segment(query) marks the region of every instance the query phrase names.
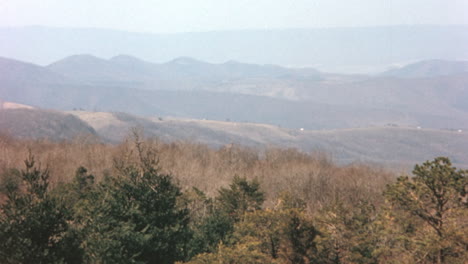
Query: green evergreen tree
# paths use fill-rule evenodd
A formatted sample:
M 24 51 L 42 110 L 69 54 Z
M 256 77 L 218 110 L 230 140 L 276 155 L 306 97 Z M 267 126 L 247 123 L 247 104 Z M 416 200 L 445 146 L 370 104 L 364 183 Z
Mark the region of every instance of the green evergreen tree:
M 242 178 L 238 176 L 235 176 L 231 185 L 227 188 L 221 188 L 218 195 L 217 200 L 221 209 L 236 221 L 239 221 L 246 212 L 252 212 L 260 209 L 265 199 L 264 194 L 260 189 L 260 185 L 256 179 L 250 182 L 245 178 Z
M 379 245 L 379 234 L 381 227 L 375 207 L 370 203 L 366 201 L 362 201 L 354 207 L 347 207 L 342 201 L 338 200 L 332 204 L 319 211 L 315 219 L 321 233 L 318 245 L 321 263 L 339 264 L 340 263 L 355 263 L 364 264 L 379 263 L 378 257 Z
M 13 184 L 7 185 L 7 202 L 0 207 L 1 212 L 0 219 L 0 263 L 76 263 L 81 261 L 80 251 L 76 248 L 80 245 L 74 243 L 75 239 L 73 233 L 69 232 L 69 223 L 72 219 L 71 212 L 49 193 L 49 172 L 47 168 L 43 170 L 35 165 L 34 156 L 30 153 L 25 163 L 26 169 L 21 172 L 22 183 L 18 186 Z
M 192 227 L 194 234 L 193 238 L 190 243 L 190 256 L 196 255 L 200 253 L 209 252 L 213 252 L 217 250 L 220 243 L 229 244 L 230 236 L 234 230 L 233 223 L 232 219 L 227 215 L 223 213 L 218 213 L 214 210 L 212 213 L 204 218 L 202 222 L 200 222 Z
M 179 200 L 182 194 L 180 188 L 173 183 L 170 175 L 160 174 L 157 165 L 157 157 L 153 149 L 144 149 L 143 145 L 137 142 L 137 151 L 138 161 L 134 163 L 130 162 L 117 162 L 116 166 L 120 175 L 113 177 L 107 177 L 97 188 L 94 195 L 90 196 L 92 206 L 87 209 L 88 221 L 86 225 L 88 229 L 84 245 L 88 261 L 94 263 L 154 263 L 163 264 L 185 259 L 187 255 L 187 246 L 191 233 L 188 227 L 188 210 L 179 204 Z
M 193 226 L 194 234 L 194 238 L 191 242 L 191 256 L 205 252 L 213 252 L 218 249 L 219 243 L 229 244 L 230 236 L 234 229 L 234 224 L 240 220 L 246 212 L 260 209 L 264 199 L 264 193 L 260 191 L 260 184 L 255 180 L 249 181 L 245 178 L 235 176 L 229 188 L 221 188 L 218 195 L 214 201 L 210 199 L 203 198 L 204 194 L 197 190 L 193 193 L 201 199 L 207 204 L 207 214 L 198 220 Z M 196 197 L 192 202 L 197 199 Z
M 454 263 L 466 256 L 466 250 L 468 243 L 466 234 L 468 232 L 466 224 L 463 224 L 467 216 L 467 204 L 468 172 L 464 170 L 458 170 L 453 166 L 448 158 L 442 157 L 438 157 L 432 161 L 428 161 L 420 165 L 416 165 L 413 171 L 414 177 L 410 178 L 405 176 L 399 177 L 395 184 L 389 185 L 385 193 L 390 202 L 395 206 L 395 210 L 399 210 L 409 213 L 417 224 L 413 225 L 414 228 L 421 229 L 426 229 L 433 232 L 424 232 L 426 239 L 422 237 L 417 237 L 420 250 L 427 261 L 431 261 L 435 263 Z

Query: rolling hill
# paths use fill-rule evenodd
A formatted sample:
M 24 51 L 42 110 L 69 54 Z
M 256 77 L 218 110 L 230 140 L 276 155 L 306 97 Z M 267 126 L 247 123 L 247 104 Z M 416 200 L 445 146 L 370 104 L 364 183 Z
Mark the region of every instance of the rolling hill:
M 121 113 L 105 113 L 71 112 L 94 128 L 103 137 L 111 141 L 117 142 L 128 136 L 132 128 L 141 128 L 148 137 L 156 137 L 167 141 L 184 140 L 202 143 L 217 147 L 232 143 L 262 148 L 267 147 L 295 148 L 308 152 L 320 151 L 327 153 L 340 162 L 374 162 L 384 164 L 405 164 L 409 165 L 439 156 L 449 156 L 454 162 L 468 167 L 468 157 L 465 151 L 468 147 L 468 133 L 456 131 L 411 128 L 407 127 L 374 127 L 354 129 L 325 130 L 321 131 L 280 128 L 264 124 L 229 122 L 207 120 L 143 118 Z
M 70 140 L 78 136 L 87 135 L 97 136 L 96 131 L 85 122 L 75 116 L 63 112 L 48 110 L 21 108 L 23 109 L 0 109 L 0 133 L 6 134 L 23 139 L 47 139 L 56 141 L 65 140 Z
M 197 143 L 207 144 L 213 147 L 220 147 L 229 144 L 238 144 L 260 148 L 272 147 L 295 148 L 308 152 L 322 152 L 330 154 L 333 159 L 341 163 L 364 162 L 401 166 L 405 168 L 437 156 L 448 156 L 459 166 L 468 167 L 468 157 L 465 152 L 468 147 L 468 133 L 464 131 L 455 131 L 411 128 L 407 127 L 374 127 L 354 129 L 324 130 L 319 131 L 281 128 L 276 126 L 264 124 L 229 122 L 206 120 L 163 118 L 140 117 L 123 113 L 95 112 L 78 111 L 62 112 L 34 109 L 20 109 L 16 110 L 0 110 L 0 133 L 7 133 L 22 138 L 45 138 L 55 140 L 72 139 L 77 136 L 89 134 L 99 136 L 103 141 L 116 143 L 121 141 L 130 134 L 133 128 L 141 129 L 149 137 L 156 137 L 167 142 L 182 140 Z

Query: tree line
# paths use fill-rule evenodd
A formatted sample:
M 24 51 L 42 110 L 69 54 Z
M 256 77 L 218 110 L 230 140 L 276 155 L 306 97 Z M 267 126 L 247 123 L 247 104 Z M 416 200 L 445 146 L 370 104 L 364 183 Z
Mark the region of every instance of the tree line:
M 3 166 L 1 175 L 0 236 L 0 263 L 7 263 L 269 263 L 465 263 L 467 258 L 468 231 L 467 171 L 456 169 L 448 158 L 440 157 L 415 166 L 412 175 L 392 178 L 385 182 L 378 194 L 371 188 L 362 188 L 363 182 L 359 175 L 367 171 L 354 167 L 339 171 L 332 163 L 290 150 L 277 150 L 260 158 L 245 150 L 219 150 L 226 163 L 223 167 L 230 166 L 241 172 L 266 162 L 269 154 L 273 161 L 265 171 L 281 171 L 287 177 L 288 168 L 294 173 L 291 164 L 317 162 L 321 164 L 306 173 L 309 177 L 296 179 L 301 180 L 300 184 L 272 188 L 280 179 L 271 179 L 234 174 L 229 183 L 209 192 L 188 184 L 164 169 L 164 148 L 174 148 L 178 145 L 158 144 L 137 139 L 122 147 L 122 152 L 112 158 L 112 167 L 98 177 L 82 166 L 75 168 L 74 176 L 65 181 L 53 181 L 50 167 L 40 163 L 34 150 L 28 151 L 22 167 Z M 344 181 L 356 181 L 357 185 L 330 183 L 334 178 L 333 174 L 317 175 L 331 170 L 338 173 Z M 313 189 L 315 185 L 326 188 L 332 195 Z

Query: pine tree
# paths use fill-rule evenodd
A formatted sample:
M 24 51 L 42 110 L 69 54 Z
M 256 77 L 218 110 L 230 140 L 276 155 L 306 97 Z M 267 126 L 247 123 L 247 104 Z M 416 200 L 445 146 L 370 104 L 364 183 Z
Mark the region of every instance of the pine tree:
M 179 204 L 179 200 L 182 194 L 180 188 L 174 184 L 171 176 L 159 173 L 156 153 L 153 149 L 147 148 L 141 142 L 136 142 L 137 162 L 121 161 L 115 163 L 119 175 L 108 177 L 96 188 L 95 195 L 91 195 L 92 205 L 87 211 L 89 221 L 87 225 L 88 229 L 84 244 L 88 261 L 101 263 L 153 263 L 164 264 L 186 259 L 187 254 L 187 244 L 190 239 L 191 233 L 188 227 L 188 210 Z
M 468 241 L 466 235 L 468 231 L 465 223 L 468 211 L 467 202 L 468 172 L 464 170 L 458 170 L 453 166 L 448 158 L 442 157 L 438 157 L 432 161 L 428 161 L 421 165 L 416 165 L 413 171 L 414 177 L 410 178 L 406 176 L 399 177 L 395 184 L 389 185 L 385 193 L 390 202 L 395 206 L 394 210 L 400 210 L 409 214 L 415 222 L 423 223 L 422 225 L 414 224 L 413 228 L 425 229 L 432 232 L 426 233 L 426 238 L 422 237 L 417 237 L 420 249 L 427 260 L 437 263 L 455 263 L 466 255 L 465 251 L 468 245 Z
M 242 178 L 238 176 L 235 176 L 229 188 L 221 188 L 219 191 L 219 195 L 217 199 L 220 205 L 220 209 L 227 213 L 231 217 L 236 221 L 239 221 L 246 212 L 252 212 L 260 209 L 265 199 L 264 194 L 260 189 L 260 185 L 256 179 L 250 182 L 245 178 Z
M 31 153 L 25 162 L 26 169 L 20 172 L 22 181 L 20 186 L 11 185 L 7 186 L 7 202 L 0 207 L 1 212 L 0 219 L 0 263 L 69 263 L 75 260 L 80 261 L 81 257 L 77 249 L 78 245 L 73 243 L 74 239 L 69 232 L 69 222 L 71 219 L 71 212 L 66 208 L 56 199 L 49 194 L 49 170 L 37 167 L 34 157 Z

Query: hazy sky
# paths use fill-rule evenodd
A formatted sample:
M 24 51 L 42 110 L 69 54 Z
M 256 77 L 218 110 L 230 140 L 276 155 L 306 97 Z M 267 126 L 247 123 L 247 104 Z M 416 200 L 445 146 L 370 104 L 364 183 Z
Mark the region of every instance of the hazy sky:
M 64 27 L 90 27 L 109 28 L 143 32 L 184 32 L 234 29 L 311 27 L 360 26 L 407 24 L 468 24 L 468 0 L 280 0 L 0 0 L 0 26 L 14 26 L 37 25 Z

